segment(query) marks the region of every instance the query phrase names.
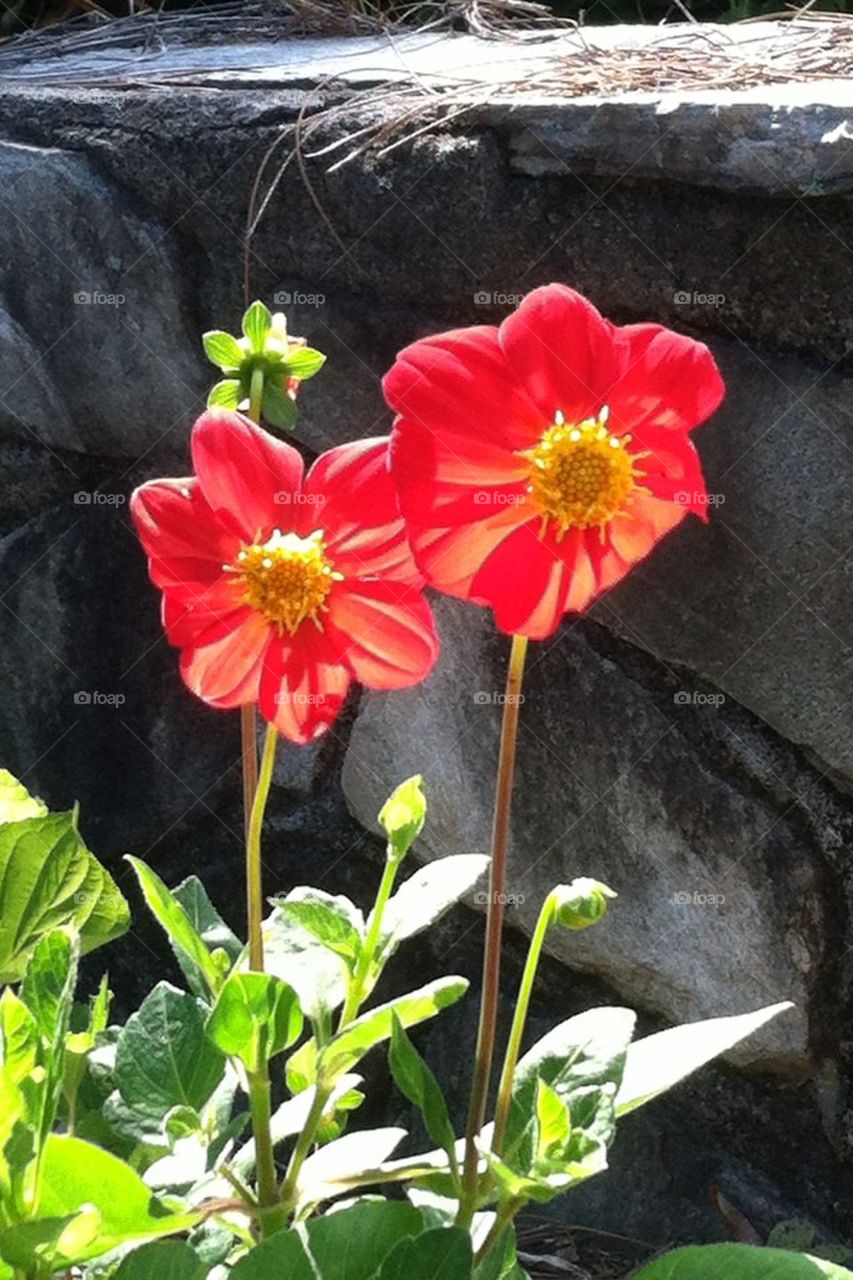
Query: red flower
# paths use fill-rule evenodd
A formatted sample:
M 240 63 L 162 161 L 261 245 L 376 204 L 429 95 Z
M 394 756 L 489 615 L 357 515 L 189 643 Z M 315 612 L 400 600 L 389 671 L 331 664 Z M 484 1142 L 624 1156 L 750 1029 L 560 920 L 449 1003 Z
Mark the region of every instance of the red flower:
M 191 444 L 195 478 L 147 482 L 132 495 L 131 511 L 149 559 L 150 578 L 163 593 L 163 618 L 169 641 L 181 649 L 181 672 L 188 687 L 208 704 L 225 709 L 258 702 L 262 715 L 292 741 L 307 742 L 330 727 L 354 678 L 372 688 L 392 689 L 418 683 L 431 668 L 439 651 L 431 612 L 421 592 L 422 579 L 412 558 L 388 465 L 386 438 L 343 445 L 320 456 L 305 478 L 299 453 L 238 414 L 219 410 L 205 413 L 194 426 Z
M 391 465 L 416 558 L 429 583 L 450 594 L 492 607 L 501 630 L 540 639 L 554 631 L 564 611 L 578 612 L 615 583 L 691 510 L 705 518 L 707 502 L 699 458 L 687 434 L 717 408 L 725 390 L 714 360 L 704 345 L 654 324 L 615 327 L 578 293 L 557 284 L 534 290 L 499 327 L 481 326 L 452 331 L 416 342 L 402 352 L 384 382 L 386 398 L 398 415 L 392 432 Z

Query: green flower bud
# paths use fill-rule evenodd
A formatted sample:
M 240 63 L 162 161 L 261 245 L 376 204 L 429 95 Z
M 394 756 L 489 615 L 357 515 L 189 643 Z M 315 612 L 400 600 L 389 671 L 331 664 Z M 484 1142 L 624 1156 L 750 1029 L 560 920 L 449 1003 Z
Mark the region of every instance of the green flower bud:
M 608 900 L 616 898 L 616 893 L 602 883 L 592 878 L 584 877 L 574 880 L 568 885 L 557 886 L 552 892 L 552 896 L 555 900 L 554 923 L 571 930 L 582 930 L 599 922 L 607 914 Z
M 422 788 L 422 775 L 415 775 L 398 786 L 386 802 L 379 814 L 378 819 L 387 836 L 389 857 L 399 860 L 403 858 L 423 828 L 426 812 L 426 801 Z

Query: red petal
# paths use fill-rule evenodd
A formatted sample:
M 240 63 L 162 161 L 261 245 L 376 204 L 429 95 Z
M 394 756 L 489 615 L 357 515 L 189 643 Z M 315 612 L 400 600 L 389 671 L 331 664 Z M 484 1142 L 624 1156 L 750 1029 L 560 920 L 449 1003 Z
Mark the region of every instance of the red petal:
M 241 415 L 221 410 L 211 410 L 200 417 L 193 429 L 191 443 L 193 462 L 204 495 L 222 526 L 244 541 L 251 542 L 260 537 L 268 537 L 273 528 L 287 526 L 287 514 L 293 510 L 291 499 L 301 485 L 303 470 L 302 458 L 294 448 L 270 435 Z
M 725 387 L 714 358 L 704 344 L 657 325 L 647 324 L 626 327 L 620 331 L 628 346 L 628 363 L 607 402 L 611 410 L 610 427 L 616 434 L 651 429 L 690 431 L 712 414 L 723 400 Z
M 181 588 L 165 591 L 163 599 L 162 618 L 169 642 L 178 648 L 193 644 L 202 633 L 209 631 L 218 624 L 229 627 L 233 624 L 233 614 L 242 611 L 242 605 L 233 583 L 224 579 L 207 586 L 181 584 Z
M 542 638 L 555 630 L 564 611 L 566 575 L 564 564 L 538 536 L 539 522 L 528 523 L 503 541 L 485 562 L 471 584 L 472 595 L 487 601 L 494 610 L 496 623 L 501 630 L 509 634 L 522 634 L 534 638 Z
M 195 478 L 185 479 L 163 479 L 149 482 L 136 489 L 131 498 L 130 511 L 140 539 L 149 557 L 159 559 L 174 557 L 213 561 L 218 574 L 237 548 L 236 540 L 223 531 L 203 495 Z
M 429 673 L 438 656 L 439 644 L 430 607 L 420 591 L 384 582 L 351 581 L 330 596 L 327 627 L 337 638 L 344 660 L 360 682 L 371 688 L 388 689 L 406 687 L 419 682 Z
M 188 687 L 205 702 L 221 708 L 233 708 L 258 699 L 263 655 L 270 638 L 271 626 L 255 611 L 247 608 L 218 623 L 196 638 L 194 645 L 183 650 L 181 656 L 181 672 Z
M 324 531 L 327 549 L 336 569 L 347 576 L 364 576 L 376 574 L 403 583 L 420 583 L 422 579 L 414 561 L 402 518 L 397 492 L 390 473 L 387 436 L 343 445 L 322 455 L 309 470 L 300 498 L 298 531 L 305 534 L 319 528 Z
M 685 510 L 694 512 L 707 522 L 708 506 L 705 483 L 698 453 L 687 435 L 679 430 L 670 430 L 643 427 L 632 433 L 630 452 L 648 451 L 649 456 L 636 460 L 637 481 L 655 497 L 679 503 Z
M 327 730 L 339 713 L 351 681 L 350 673 L 337 659 L 335 651 L 327 637 L 310 624 L 300 628 L 294 637 L 274 638 L 265 657 L 260 694 L 261 713 L 285 737 L 298 744 L 308 743 Z
M 469 479 L 489 483 L 505 477 L 506 455 L 535 443 L 548 422 L 526 396 L 515 371 L 508 366 L 498 341 L 497 330 L 488 325 L 450 331 L 417 342 L 402 351 L 382 383 L 387 402 L 396 412 L 437 434 L 449 452 L 469 461 L 476 471 Z
M 500 544 L 524 523 L 529 523 L 529 512 L 508 505 L 479 521 L 449 529 L 416 524 L 409 524 L 409 532 L 417 561 L 429 584 L 451 595 L 480 600 L 472 591 L 472 581 L 484 562 Z
M 499 333 L 500 343 L 514 377 L 521 382 L 530 398 L 539 408 L 547 423 L 553 422 L 555 413 L 560 410 L 569 422 L 578 422 L 596 415 L 610 400 L 611 391 L 624 365 L 625 351 L 618 329 L 600 315 L 596 308 L 580 294 L 564 286 L 553 284 L 531 291 L 513 314 L 502 323 Z
M 636 493 L 625 513 L 617 516 L 607 525 L 607 540 L 628 567 L 643 559 L 660 539 L 683 520 L 687 512 L 684 506 L 640 493 Z

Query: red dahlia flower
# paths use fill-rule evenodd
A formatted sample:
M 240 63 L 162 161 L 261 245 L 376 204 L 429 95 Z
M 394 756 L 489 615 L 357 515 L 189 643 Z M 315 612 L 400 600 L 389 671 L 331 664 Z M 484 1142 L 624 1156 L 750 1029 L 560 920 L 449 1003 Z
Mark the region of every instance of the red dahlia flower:
M 131 512 L 148 557 L 151 580 L 163 593 L 163 619 L 169 641 L 181 649 L 181 672 L 188 687 L 207 703 L 224 709 L 258 702 L 262 715 L 292 741 L 307 742 L 328 728 L 337 714 L 353 678 L 372 688 L 390 689 L 418 683 L 432 667 L 439 650 L 431 613 L 420 589 L 423 581 L 414 564 L 388 467 L 386 438 L 343 445 L 320 456 L 305 478 L 299 453 L 238 414 L 219 410 L 205 413 L 194 426 L 191 443 L 195 478 L 147 482 L 133 494 Z
M 493 607 L 500 629 L 538 639 L 553 632 L 565 611 L 578 612 L 615 583 L 691 510 L 706 519 L 707 499 L 699 460 L 688 433 L 717 409 L 725 390 L 714 360 L 705 345 L 651 323 L 617 328 L 571 288 L 553 284 L 533 291 L 503 324 L 455 330 L 419 341 L 402 351 L 384 381 L 385 397 L 398 416 L 392 433 L 391 464 L 416 558 L 429 583 L 450 594 Z

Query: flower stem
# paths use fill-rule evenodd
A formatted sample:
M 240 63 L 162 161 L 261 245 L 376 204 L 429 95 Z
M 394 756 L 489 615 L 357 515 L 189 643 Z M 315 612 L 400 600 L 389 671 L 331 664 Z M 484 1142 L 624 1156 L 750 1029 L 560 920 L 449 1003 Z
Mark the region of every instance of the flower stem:
M 293 1150 L 281 1191 L 281 1198 L 287 1211 L 293 1210 L 298 1180 L 302 1166 L 314 1143 L 315 1134 L 333 1090 L 319 1081 L 315 1087 L 315 1095 L 304 1126 Z
M 347 996 L 341 1016 L 338 1031 L 344 1028 L 357 1014 L 364 996 L 364 989 L 380 938 L 383 914 L 391 894 L 401 860 L 389 857 L 386 861 L 371 918 L 371 924 L 348 988 Z
M 260 1071 L 248 1073 L 248 1089 L 256 1158 L 258 1198 L 258 1220 L 261 1237 L 265 1238 L 285 1226 L 286 1212 L 279 1198 L 271 1130 L 271 1108 L 270 1085 L 267 1064 Z
M 263 820 L 271 783 L 278 735 L 274 725 L 267 725 L 260 771 L 250 814 L 248 834 L 246 844 L 246 874 L 250 970 L 262 972 L 264 967 L 262 933 L 263 901 L 261 847 L 261 839 Z
M 507 1226 L 511 1223 L 515 1215 L 521 1207 L 521 1201 L 512 1199 L 502 1203 L 498 1209 L 492 1226 L 476 1255 L 475 1261 L 477 1264 L 481 1263 Z
M 492 1151 L 500 1153 L 510 1108 L 513 1077 L 518 1060 L 534 983 L 545 938 L 557 905 L 557 896 L 553 893 L 548 896 L 543 904 L 530 944 L 516 1002 L 514 1015 L 498 1090 Z
M 502 929 L 503 925 L 507 852 L 521 689 L 528 638 L 515 634 L 512 643 L 506 684 L 494 813 L 490 876 L 480 1013 L 471 1097 L 467 1124 L 462 1194 L 457 1222 L 463 1226 L 471 1226 L 477 1202 L 479 1157 L 476 1142 L 483 1125 L 494 1049 L 499 991 Z
M 243 781 L 244 827 L 246 840 L 248 844 L 251 815 L 258 779 L 256 710 L 254 703 L 241 706 L 241 741 Z M 248 415 L 257 425 L 260 419 L 264 380 L 264 371 L 262 367 L 256 367 L 252 372 Z

